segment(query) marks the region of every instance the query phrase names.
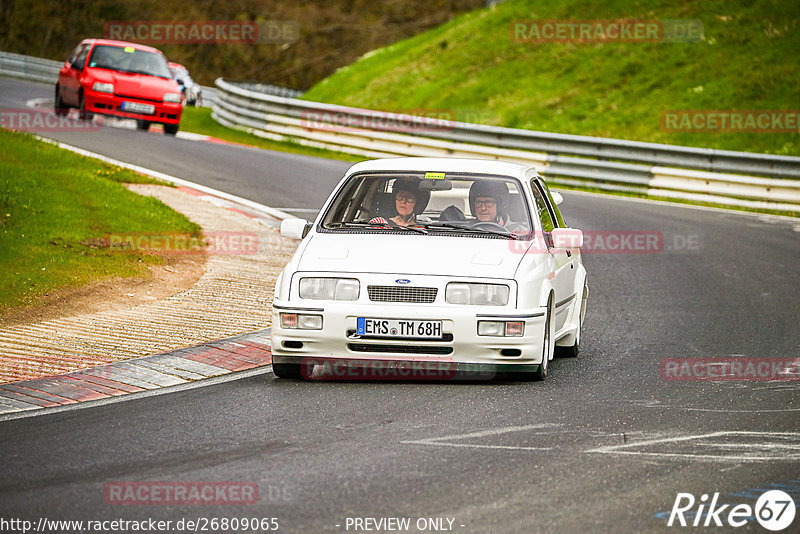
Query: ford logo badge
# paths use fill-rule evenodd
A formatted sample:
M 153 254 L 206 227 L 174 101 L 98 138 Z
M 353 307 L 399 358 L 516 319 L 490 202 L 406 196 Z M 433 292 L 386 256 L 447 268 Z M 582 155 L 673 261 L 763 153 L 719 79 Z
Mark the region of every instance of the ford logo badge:
M 394 281 L 398 284 L 409 284 L 411 281 L 407 279 L 397 279 Z

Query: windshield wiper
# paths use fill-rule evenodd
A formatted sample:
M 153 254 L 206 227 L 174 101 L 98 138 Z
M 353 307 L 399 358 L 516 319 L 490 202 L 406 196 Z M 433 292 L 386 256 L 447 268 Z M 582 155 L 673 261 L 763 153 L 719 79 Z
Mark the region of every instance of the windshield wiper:
M 328 227 L 350 227 L 365 228 L 376 227 L 390 229 L 394 230 L 399 229 L 425 234 L 429 233 L 424 228 L 415 226 L 392 226 L 387 223 L 375 222 L 353 221 L 350 222 L 340 221 L 338 222 L 333 222 L 328 224 Z
M 472 228 L 456 224 L 440 222 L 432 222 L 424 225 L 424 228 L 435 228 L 439 227 L 459 230 L 464 232 L 473 233 L 487 233 L 517 240 L 522 236 L 512 233 L 508 231 L 503 232 L 503 231 L 488 229 L 482 229 Z

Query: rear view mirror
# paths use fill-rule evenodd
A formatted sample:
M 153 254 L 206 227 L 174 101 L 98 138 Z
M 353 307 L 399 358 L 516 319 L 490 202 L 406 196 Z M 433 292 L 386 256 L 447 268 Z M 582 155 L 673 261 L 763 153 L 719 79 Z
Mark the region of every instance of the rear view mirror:
M 568 228 L 554 228 L 551 233 L 552 240 L 555 248 L 564 249 L 575 249 L 583 247 L 583 233 L 580 229 Z
M 563 201 L 563 197 L 560 193 L 551 191 L 551 196 L 553 201 L 556 205 L 560 205 Z
M 284 219 L 281 223 L 280 230 L 281 236 L 297 239 L 302 239 L 307 235 L 311 228 L 311 223 L 310 223 L 304 219 L 294 218 L 290 218 L 288 219 Z

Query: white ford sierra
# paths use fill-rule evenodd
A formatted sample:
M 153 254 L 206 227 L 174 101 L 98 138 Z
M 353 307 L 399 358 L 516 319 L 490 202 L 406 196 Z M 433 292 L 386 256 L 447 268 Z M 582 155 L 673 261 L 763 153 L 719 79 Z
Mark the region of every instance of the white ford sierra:
M 581 259 L 582 231 L 567 227 L 557 205 L 563 198 L 549 189 L 534 167 L 488 160 L 445 158 L 393 158 L 361 162 L 350 168 L 326 202 L 313 224 L 301 219 L 285 219 L 281 225 L 281 235 L 303 240 L 278 278 L 273 303 L 272 354 L 274 375 L 286 378 L 312 378 L 322 367 L 333 378 L 377 378 L 422 379 L 469 375 L 476 372 L 484 377 L 499 374 L 543 380 L 556 350 L 567 356 L 577 356 L 588 294 L 587 275 Z

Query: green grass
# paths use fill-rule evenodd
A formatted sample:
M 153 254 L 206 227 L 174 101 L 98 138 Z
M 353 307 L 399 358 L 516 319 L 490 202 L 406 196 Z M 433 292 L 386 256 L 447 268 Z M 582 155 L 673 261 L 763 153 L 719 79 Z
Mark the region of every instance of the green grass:
M 525 129 L 712 148 L 800 156 L 800 133 L 717 133 L 669 132 L 661 128 L 661 114 L 673 110 L 798 110 L 800 106 L 800 60 L 800 3 L 763 0 L 711 0 L 700 2 L 661 0 L 595 2 L 591 0 L 510 0 L 497 6 L 468 13 L 436 29 L 370 53 L 314 86 L 303 99 L 388 111 L 426 110 L 453 114 L 456 120 Z M 514 20 L 609 20 L 618 19 L 698 19 L 705 27 L 702 41 L 670 43 L 529 43 L 512 41 L 509 29 Z
M 211 116 L 211 108 L 185 107 L 181 119 L 181 130 L 188 132 L 211 136 L 225 141 L 247 145 L 269 150 L 293 153 L 325 158 L 357 162 L 366 158 L 345 153 L 309 147 L 293 142 L 278 142 L 263 138 L 244 131 L 226 127 L 215 121 Z
M 152 234 L 183 233 L 200 236 L 200 227 L 154 198 L 137 195 L 124 187 L 121 182 L 154 183 L 152 179 L 133 172 L 76 155 L 24 134 L 0 130 L 0 216 L 0 309 L 36 303 L 39 298 L 56 289 L 82 286 L 104 278 L 142 276 L 147 274 L 147 264 L 163 263 L 162 257 L 153 255 L 114 252 L 100 243 L 107 234 Z

